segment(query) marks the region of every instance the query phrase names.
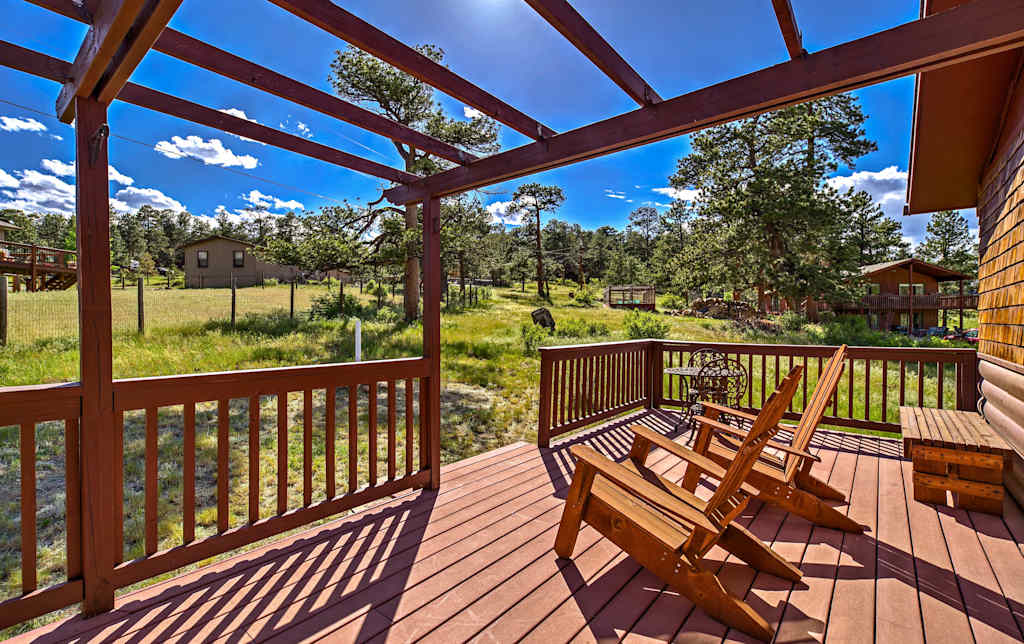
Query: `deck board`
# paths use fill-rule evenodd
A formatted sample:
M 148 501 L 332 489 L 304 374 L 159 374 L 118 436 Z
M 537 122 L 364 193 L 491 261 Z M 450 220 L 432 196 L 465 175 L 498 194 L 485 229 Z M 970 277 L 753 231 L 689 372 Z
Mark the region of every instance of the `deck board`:
M 545 451 L 521 442 L 444 467 L 440 491 L 411 491 L 337 520 L 119 598 L 114 612 L 89 620 L 74 618 L 22 635 L 15 641 L 316 641 L 469 641 L 486 642 L 705 641 L 750 642 L 745 635 L 724 628 L 588 527 L 581 531 L 573 560 L 559 560 L 551 548 L 573 467 L 567 445 L 583 441 L 615 459 L 625 458 L 631 438 L 628 423 L 638 420 L 669 435 L 675 420 L 669 411 L 642 412 L 564 441 Z M 861 536 L 819 527 L 755 500 L 738 520 L 805 572 L 798 585 L 755 571 L 716 547 L 708 561 L 732 591 L 742 596 L 780 630 L 776 641 L 953 642 L 1021 641 L 1024 622 L 1024 514 L 1008 497 L 1005 518 L 914 502 L 909 461 L 901 460 L 901 441 L 820 431 L 810 448 L 821 457 L 813 472 L 849 496 L 840 509 L 870 528 Z M 677 459 L 655 449 L 648 463 L 671 480 L 680 480 L 685 469 Z M 697 493 L 707 498 L 712 488 L 703 482 Z

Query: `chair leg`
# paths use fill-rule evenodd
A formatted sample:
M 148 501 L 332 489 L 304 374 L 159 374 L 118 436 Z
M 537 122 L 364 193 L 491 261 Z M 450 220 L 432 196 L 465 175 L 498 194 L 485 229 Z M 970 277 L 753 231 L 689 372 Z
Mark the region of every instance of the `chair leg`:
M 762 488 L 759 498 L 763 501 L 777 506 L 785 510 L 802 517 L 815 524 L 852 533 L 864 533 L 864 526 L 857 523 L 841 512 L 825 503 L 821 499 L 814 495 L 794 487 L 779 484 L 768 488 Z
M 763 617 L 756 612 L 750 605 L 726 589 L 716 575 L 689 565 L 685 562 L 680 562 L 676 568 L 677 572 L 671 575 L 671 579 L 662 579 L 711 616 L 724 624 L 763 641 L 770 641 L 774 636 L 774 630 Z
M 596 473 L 594 469 L 583 462 L 578 462 L 565 503 L 562 516 L 556 536 L 554 548 L 558 557 L 567 558 L 571 557 L 581 525 L 584 511 Z
M 801 579 L 802 573 L 798 568 L 780 556 L 776 552 L 747 530 L 735 523 L 731 523 L 724 531 L 717 544 L 758 570 L 795 582 Z

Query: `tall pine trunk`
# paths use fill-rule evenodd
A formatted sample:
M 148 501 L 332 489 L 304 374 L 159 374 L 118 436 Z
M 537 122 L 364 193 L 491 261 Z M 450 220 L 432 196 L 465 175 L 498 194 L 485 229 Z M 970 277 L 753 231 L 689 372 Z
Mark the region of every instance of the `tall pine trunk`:
M 537 274 L 536 273 L 538 296 L 545 297 L 544 278 L 544 272 L 542 254 L 542 246 L 541 215 L 539 207 L 536 211 L 536 252 Z
M 405 319 L 409 321 L 415 320 L 419 313 L 420 275 L 420 265 L 419 258 L 412 253 L 407 252 L 405 262 L 404 294 L 403 298 Z M 408 203 L 405 207 L 405 224 L 407 230 L 415 230 L 418 224 L 419 205 Z

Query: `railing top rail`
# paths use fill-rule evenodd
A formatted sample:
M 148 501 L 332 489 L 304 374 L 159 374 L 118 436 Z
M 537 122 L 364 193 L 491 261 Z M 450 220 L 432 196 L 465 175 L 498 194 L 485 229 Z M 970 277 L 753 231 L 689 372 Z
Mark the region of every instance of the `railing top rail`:
M 54 248 L 31 244 L 2 240 L 0 240 L 0 246 L 10 246 L 30 249 L 34 248 L 39 251 L 54 252 L 66 254 L 77 254 L 77 252 L 73 250 L 62 249 Z
M 643 345 L 648 344 L 653 341 L 659 341 L 661 340 L 643 339 L 637 340 L 627 340 L 611 342 L 592 343 L 586 344 L 566 345 L 539 347 L 539 352 L 556 352 L 561 351 L 594 348 L 629 345 Z
M 81 409 L 81 387 L 78 382 L 53 384 L 6 387 L 0 388 L 0 426 L 7 426 L 30 422 L 38 422 L 80 417 Z
M 342 386 L 411 378 L 421 378 L 429 375 L 429 360 L 422 357 L 383 360 L 207 373 L 151 377 L 115 380 L 113 384 L 116 410 L 128 410 L 222 399 L 274 394 L 283 391 L 289 392 L 328 386 Z

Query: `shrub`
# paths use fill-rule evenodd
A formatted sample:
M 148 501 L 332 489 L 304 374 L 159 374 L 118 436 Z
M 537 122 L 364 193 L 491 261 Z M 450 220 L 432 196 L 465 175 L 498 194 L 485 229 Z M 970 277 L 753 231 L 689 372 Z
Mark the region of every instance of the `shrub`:
M 333 292 L 320 295 L 314 297 L 311 307 L 310 316 L 311 319 L 338 319 L 342 317 L 361 317 L 364 312 L 362 307 L 356 298 L 350 295 L 345 295 L 345 302 L 343 315 L 339 313 L 339 299 L 338 294 Z
M 667 336 L 670 326 L 668 322 L 653 314 L 637 310 L 633 310 L 626 314 L 624 321 L 624 328 L 628 337 L 632 339 L 655 338 L 663 338 Z
M 531 354 L 535 352 L 540 345 L 549 335 L 547 331 L 542 327 L 531 323 L 523 323 L 520 329 L 520 333 L 524 351 L 525 354 Z
M 683 298 L 675 294 L 669 293 L 671 294 L 664 295 L 661 299 L 661 305 L 664 309 L 671 310 L 681 310 L 687 307 L 684 298 Z
M 778 324 L 782 330 L 791 332 L 800 330 L 807 321 L 802 315 L 794 311 L 788 311 L 778 316 Z
M 576 338 L 606 336 L 611 333 L 607 325 L 601 322 L 593 321 L 587 321 L 580 318 L 571 318 L 561 322 L 556 326 L 555 335 L 559 337 L 570 338 Z
M 591 287 L 585 285 L 573 293 L 572 299 L 578 304 L 587 307 L 592 306 L 596 299 L 596 295 Z
M 375 311 L 375 318 L 377 322 L 389 325 L 395 325 L 401 318 L 398 312 L 393 308 L 389 306 L 385 306 Z

